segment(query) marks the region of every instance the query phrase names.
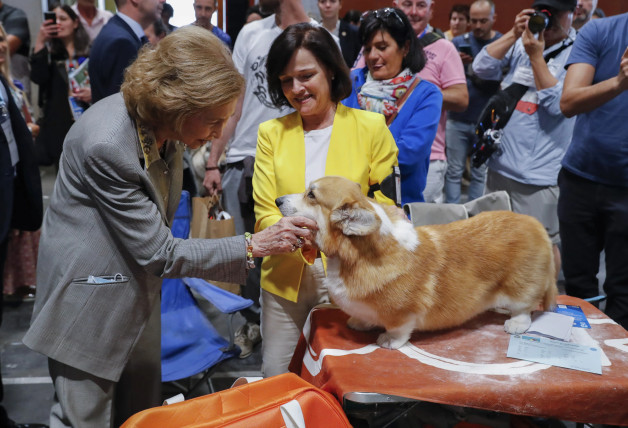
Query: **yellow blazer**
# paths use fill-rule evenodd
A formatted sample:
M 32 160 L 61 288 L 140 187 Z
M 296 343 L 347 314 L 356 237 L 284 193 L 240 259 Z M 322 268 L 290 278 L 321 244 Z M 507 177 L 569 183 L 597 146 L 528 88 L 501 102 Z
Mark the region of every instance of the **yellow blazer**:
M 305 147 L 303 126 L 300 114 L 296 112 L 286 116 L 265 122 L 259 126 L 253 185 L 256 219 L 255 232 L 261 231 L 277 222 L 283 217 L 275 203 L 275 199 L 286 194 L 300 193 L 305 190 Z M 379 182 L 392 173 L 392 167 L 397 164 L 398 151 L 393 137 L 385 123 L 384 115 L 346 107 L 339 103 L 335 114 L 324 175 L 336 175 L 345 177 L 361 185 L 363 193 L 367 194 L 369 186 Z M 261 285 L 263 289 L 294 302 L 297 300 L 304 265 L 313 263 L 315 256 L 298 251 L 290 254 L 265 257 L 262 264 Z M 375 200 L 392 205 L 393 201 L 376 191 Z

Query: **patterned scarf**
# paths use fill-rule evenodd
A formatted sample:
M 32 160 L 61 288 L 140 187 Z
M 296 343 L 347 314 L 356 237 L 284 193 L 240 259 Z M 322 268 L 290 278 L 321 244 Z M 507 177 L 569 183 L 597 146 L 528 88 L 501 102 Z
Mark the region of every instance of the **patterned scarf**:
M 411 85 L 414 75 L 410 70 L 406 68 L 398 75 L 392 79 L 382 80 L 377 80 L 373 79 L 370 72 L 367 73 L 366 81 L 360 89 L 357 96 L 360 107 L 365 110 L 384 114 L 387 118 L 397 112 L 398 108 L 396 104 L 397 100 L 403 96 Z

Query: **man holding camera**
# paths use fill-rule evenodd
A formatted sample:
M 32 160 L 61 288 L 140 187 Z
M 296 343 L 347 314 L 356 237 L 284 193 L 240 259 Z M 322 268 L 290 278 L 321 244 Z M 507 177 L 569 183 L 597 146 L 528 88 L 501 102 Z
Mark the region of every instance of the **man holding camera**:
M 564 67 L 576 34 L 571 25 L 577 0 L 535 0 L 531 9 L 524 9 L 516 16 L 513 28 L 496 41 L 486 46 L 474 59 L 473 70 L 479 78 L 491 80 L 501 80 L 503 67 L 508 67 L 509 71 L 503 78 L 502 89 L 515 84 L 520 86 L 522 95 L 515 105 L 513 113 L 501 133 L 499 148 L 488 161 L 488 171 L 485 192 L 505 190 L 510 194 L 513 211 L 533 216 L 543 223 L 554 245 L 554 256 L 558 273 L 560 269 L 560 256 L 557 245 L 560 241 L 557 212 L 558 194 L 557 179 L 561 161 L 571 140 L 575 120 L 566 118 L 560 110 L 560 99 L 566 71 Z M 495 119 L 504 112 L 495 111 Z
M 499 80 L 483 80 L 473 74 L 471 67 L 474 58 L 483 47 L 498 39 L 502 34 L 492 29 L 496 18 L 494 2 L 490 0 L 476 0 L 470 7 L 470 19 L 471 31 L 453 38 L 452 42 L 458 50 L 465 69 L 469 99 L 468 108 L 462 112 L 449 111 L 446 129 L 446 140 L 447 170 L 445 176 L 446 203 L 460 203 L 461 189 L 461 180 L 466 164 L 466 160 L 476 139 L 475 126 L 481 112 L 491 95 L 495 93 L 499 86 Z M 471 180 L 468 192 L 468 199 L 472 200 L 482 196 L 484 189 L 486 166 L 482 165 L 478 167 L 471 166 Z

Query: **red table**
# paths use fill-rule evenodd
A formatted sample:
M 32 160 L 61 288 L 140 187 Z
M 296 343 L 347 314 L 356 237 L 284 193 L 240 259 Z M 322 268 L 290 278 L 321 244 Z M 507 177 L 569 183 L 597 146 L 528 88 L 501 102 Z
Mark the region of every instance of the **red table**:
M 558 303 L 580 306 L 591 323 L 591 329 L 574 328 L 572 335 L 578 343 L 601 347 L 603 352 L 602 375 L 595 374 L 508 358 L 506 354 L 510 336 L 502 330 L 506 315 L 490 312 L 481 315 L 457 328 L 438 332 L 415 333 L 408 344 L 397 350 L 380 349 L 375 342 L 380 331 L 360 332 L 349 329 L 346 325 L 347 315 L 335 307 L 315 308 L 311 313 L 292 360 L 290 369 L 312 384 L 332 393 L 342 404 L 345 393 L 370 392 L 406 397 L 424 401 L 521 415 L 545 417 L 578 422 L 614 424 L 628 424 L 628 332 L 589 303 L 569 296 L 559 296 Z

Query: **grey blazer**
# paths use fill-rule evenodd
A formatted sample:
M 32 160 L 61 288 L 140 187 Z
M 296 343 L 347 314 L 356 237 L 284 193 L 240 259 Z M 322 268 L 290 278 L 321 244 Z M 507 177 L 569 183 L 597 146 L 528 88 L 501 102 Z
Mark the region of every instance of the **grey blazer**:
M 115 94 L 91 106 L 70 130 L 65 140 L 59 172 L 49 207 L 45 214 L 40 244 L 37 273 L 37 294 L 31 326 L 23 339 L 24 345 L 53 359 L 105 379 L 117 381 L 160 293 L 162 279 L 188 276 L 243 284 L 246 277 L 245 241 L 243 236 L 215 240 L 174 238 L 169 228 L 179 201 L 182 183 L 182 143 L 169 143 L 165 159 L 152 164 L 148 173 L 143 167 L 143 158 L 135 126 L 127 112 L 121 94 Z M 115 277 L 107 284 L 87 283 L 88 275 Z M 163 198 L 154 183 L 171 186 Z M 158 178 L 172 174 L 171 179 L 160 183 Z

